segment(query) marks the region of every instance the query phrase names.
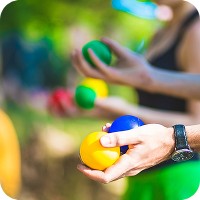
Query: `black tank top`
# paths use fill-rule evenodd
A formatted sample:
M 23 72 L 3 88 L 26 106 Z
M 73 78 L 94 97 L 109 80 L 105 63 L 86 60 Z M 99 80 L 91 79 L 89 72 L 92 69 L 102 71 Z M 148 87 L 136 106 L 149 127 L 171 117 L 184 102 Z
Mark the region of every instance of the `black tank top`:
M 192 24 L 199 16 L 198 12 L 196 11 L 190 14 L 183 22 L 179 30 L 177 35 L 174 40 L 173 44 L 165 51 L 162 54 L 158 55 L 153 59 L 149 61 L 151 64 L 157 68 L 160 68 L 168 70 L 177 71 L 181 71 L 181 69 L 177 62 L 176 55 L 177 49 L 186 31 L 188 26 Z M 141 90 L 137 90 L 139 99 L 139 104 L 145 106 L 157 109 L 159 109 L 171 111 L 179 111 L 183 112 L 186 111 L 186 100 L 179 98 L 174 97 L 160 94 L 154 94 L 146 92 Z M 165 166 L 172 164 L 176 164 L 177 163 L 172 160 L 168 160 L 156 166 L 144 171 L 144 172 L 147 171 Z M 190 160 L 197 160 L 198 158 L 198 154 L 196 153 L 194 157 Z
M 148 61 L 157 68 L 160 68 L 168 70 L 177 71 L 181 71 L 181 69 L 177 62 L 176 55 L 177 50 L 186 31 L 188 26 L 194 22 L 194 21 L 199 15 L 197 11 L 195 11 L 186 18 L 183 22 L 179 30 L 177 35 L 174 40 L 173 44 L 165 51 L 161 54 L 157 55 L 154 59 Z M 159 94 L 154 94 L 146 92 L 141 90 L 136 90 L 138 91 L 139 103 L 141 105 L 148 106 L 148 107 L 160 109 L 165 110 L 178 111 L 182 111 L 182 112 L 186 111 L 186 101 L 183 99 L 165 95 Z

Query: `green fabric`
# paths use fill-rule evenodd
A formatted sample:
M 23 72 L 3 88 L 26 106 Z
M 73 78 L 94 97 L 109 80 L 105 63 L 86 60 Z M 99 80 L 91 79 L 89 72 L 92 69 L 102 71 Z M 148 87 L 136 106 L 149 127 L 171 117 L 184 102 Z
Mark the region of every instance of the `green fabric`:
M 125 200 L 183 200 L 188 198 L 194 195 L 198 188 L 200 183 L 200 161 L 194 161 L 192 162 L 182 163 L 152 171 L 141 173 L 136 176 L 128 178 L 128 187 L 126 192 L 122 199 Z

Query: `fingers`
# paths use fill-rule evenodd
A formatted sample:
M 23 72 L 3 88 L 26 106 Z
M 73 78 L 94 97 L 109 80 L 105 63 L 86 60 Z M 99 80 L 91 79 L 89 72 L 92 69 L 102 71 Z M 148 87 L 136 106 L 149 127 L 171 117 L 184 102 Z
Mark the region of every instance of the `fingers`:
M 137 127 L 136 129 L 132 129 L 130 130 L 117 132 L 110 134 L 104 135 L 106 136 L 101 137 L 100 142 L 102 146 L 107 147 L 112 147 L 128 145 L 132 145 L 140 143 L 139 132 L 138 135 L 136 131 Z
M 91 58 L 99 72 L 100 72 L 106 77 L 110 79 L 112 79 L 113 76 L 114 78 L 114 74 L 112 73 L 116 73 L 113 68 L 112 68 L 108 66 L 99 59 L 91 49 L 88 50 L 88 51 Z
M 116 56 L 121 58 L 125 58 L 127 53 L 126 52 L 125 48 L 123 47 L 118 43 L 117 42 L 107 38 L 102 38 L 102 42 L 103 42 L 109 46 Z
M 78 165 L 77 168 L 80 171 L 85 175 L 91 179 L 102 183 L 107 183 L 117 180 L 126 176 L 126 172 L 129 172 L 132 168 L 132 164 L 130 161 L 130 156 L 126 154 L 125 154 L 120 157 L 120 158 L 115 164 L 105 170 L 106 171 L 93 170 L 81 164 Z
M 121 79 L 121 77 L 119 73 L 115 68 L 111 67 L 109 67 L 99 59 L 91 49 L 89 49 L 89 54 L 92 60 L 95 65 L 95 68 L 89 65 L 89 64 L 83 57 L 82 52 L 79 51 L 81 50 L 76 50 L 72 53 L 71 58 L 73 64 L 76 69 L 79 73 L 88 77 L 90 77 L 104 80 L 108 82 L 115 82 L 119 79 Z
M 110 123 L 105 123 L 107 124 L 102 127 L 102 131 L 107 132 L 108 132 L 111 125 Z
M 83 57 L 81 52 L 79 51 L 81 50 L 76 50 L 72 53 L 71 58 L 72 62 L 77 71 L 82 74 L 89 77 L 97 78 L 101 79 L 103 78 L 99 72 L 87 63 L 87 62 Z
M 84 165 L 80 164 L 78 164 L 77 167 L 78 170 L 91 179 L 96 181 L 101 182 L 103 183 L 104 181 L 104 172 L 102 171 L 97 170 L 93 170 L 89 168 Z
M 75 49 L 71 54 L 71 57 L 70 55 L 72 63 L 75 68 L 78 72 L 79 73 L 82 75 L 85 75 L 83 74 L 81 69 L 79 69 L 79 67 L 76 57 L 76 55 L 77 53 Z
M 123 154 L 125 155 L 122 155 L 116 163 L 110 167 L 105 170 L 104 179 L 105 183 L 108 183 L 112 181 L 116 180 L 125 176 L 125 173 L 131 169 L 132 169 L 131 157 L 127 154 Z

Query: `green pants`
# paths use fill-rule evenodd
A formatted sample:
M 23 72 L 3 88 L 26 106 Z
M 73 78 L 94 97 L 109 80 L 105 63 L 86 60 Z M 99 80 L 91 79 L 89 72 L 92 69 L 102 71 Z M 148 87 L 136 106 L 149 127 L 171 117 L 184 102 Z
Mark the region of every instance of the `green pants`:
M 183 200 L 190 197 L 194 195 L 198 188 L 200 183 L 200 161 L 194 161 L 190 162 L 182 163 L 162 168 L 155 170 L 150 171 L 139 174 L 133 177 L 128 178 L 128 187 L 126 192 L 122 199 L 125 200 Z

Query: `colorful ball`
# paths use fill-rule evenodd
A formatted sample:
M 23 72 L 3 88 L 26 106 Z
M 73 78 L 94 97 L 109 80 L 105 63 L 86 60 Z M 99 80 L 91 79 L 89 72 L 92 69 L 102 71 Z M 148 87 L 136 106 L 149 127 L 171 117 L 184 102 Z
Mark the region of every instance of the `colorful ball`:
M 75 94 L 75 100 L 78 106 L 85 109 L 92 109 L 95 105 L 95 101 L 97 97 L 102 98 L 108 96 L 108 89 L 107 85 L 103 80 L 91 78 L 85 78 L 81 83 L 76 89 Z
M 119 147 L 107 148 L 103 147 L 100 143 L 100 138 L 108 133 L 104 132 L 93 132 L 86 136 L 86 137 L 83 141 L 80 148 L 80 157 L 83 163 L 89 167 L 93 169 L 100 170 L 104 170 L 112 165 L 117 161 L 120 156 L 120 149 Z
M 75 108 L 75 104 L 73 96 L 74 96 L 72 92 L 69 90 L 65 88 L 57 88 L 59 89 L 55 89 L 49 96 L 47 104 L 47 109 L 48 109 L 50 113 L 60 116 L 64 116 L 71 112 L 73 112 Z
M 105 82 L 105 81 L 98 79 L 91 78 L 87 78 L 83 80 L 81 84 L 83 86 L 84 86 L 88 87 L 92 89 L 96 92 L 97 96 L 98 97 L 102 97 L 100 98 L 107 97 L 108 95 L 108 87 L 106 83 Z
M 83 46 L 82 51 L 84 57 L 91 66 L 95 67 L 95 65 L 90 57 L 89 52 L 88 54 L 88 49 L 92 49 L 97 56 L 97 57 L 101 59 L 105 64 L 110 65 L 112 57 L 111 51 L 109 47 L 105 44 L 103 42 L 96 40 L 94 40 L 89 42 Z
M 125 115 L 120 117 L 115 120 L 114 121 L 109 129 L 109 133 L 115 132 L 124 131 L 136 128 L 141 126 L 144 125 L 144 122 L 140 119 L 137 117 L 129 115 Z M 126 145 L 121 147 L 120 148 L 122 154 L 126 153 L 127 149 L 128 151 L 128 146 Z
M 94 90 L 88 87 L 80 85 L 80 86 L 77 87 L 75 93 L 75 100 L 78 106 L 85 109 L 92 109 L 94 106 L 95 100 L 97 95 Z

